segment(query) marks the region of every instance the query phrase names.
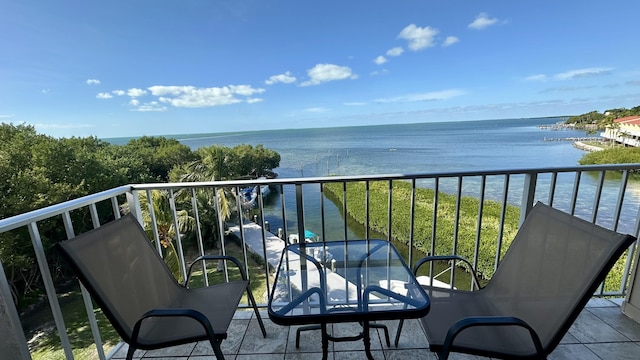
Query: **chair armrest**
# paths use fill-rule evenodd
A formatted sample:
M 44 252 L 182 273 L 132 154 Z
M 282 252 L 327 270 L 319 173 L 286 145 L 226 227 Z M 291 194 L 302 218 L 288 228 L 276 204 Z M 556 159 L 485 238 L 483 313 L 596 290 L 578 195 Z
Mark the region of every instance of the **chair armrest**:
M 246 273 L 246 269 L 244 268 L 238 259 L 232 256 L 224 255 L 204 255 L 197 258 L 193 261 L 189 267 L 187 276 L 185 281 L 184 286 L 188 285 L 191 275 L 193 267 L 196 263 L 203 261 L 212 260 L 230 260 L 239 268 L 242 279 L 246 281 L 248 278 Z
M 464 330 L 471 327 L 484 326 L 518 326 L 527 329 L 531 335 L 532 341 L 537 353 L 543 358 L 542 354 L 544 354 L 541 342 L 536 332 L 530 325 L 520 318 L 507 316 L 487 316 L 485 317 L 470 317 L 459 320 L 454 325 L 449 328 L 441 351 L 439 354 L 439 359 L 447 359 L 452 348 L 455 337 Z
M 475 285 L 477 289 L 480 289 L 480 284 L 477 275 L 476 271 L 471 264 L 467 259 L 461 256 L 457 255 L 442 255 L 440 256 L 430 256 L 424 257 L 417 261 L 413 268 L 413 273 L 417 276 L 418 271 L 420 267 L 426 263 L 436 261 L 449 261 L 454 260 L 463 262 L 467 265 L 471 272 L 473 279 Z

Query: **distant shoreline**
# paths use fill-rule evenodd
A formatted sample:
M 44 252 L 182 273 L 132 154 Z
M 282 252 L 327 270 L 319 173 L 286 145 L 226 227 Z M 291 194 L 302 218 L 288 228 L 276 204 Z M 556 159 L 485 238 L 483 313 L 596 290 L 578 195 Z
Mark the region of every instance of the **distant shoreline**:
M 216 132 L 191 133 L 156 135 L 150 135 L 146 134 L 137 136 L 119 137 L 99 138 L 99 139 L 116 145 L 125 144 L 130 140 L 139 138 L 144 136 L 155 137 L 162 137 L 179 140 L 177 141 L 185 140 L 202 139 L 219 137 L 240 136 L 253 133 L 263 133 L 289 131 L 304 131 L 306 130 L 331 131 L 335 129 L 348 129 L 378 127 L 389 127 L 415 125 L 438 124 L 457 123 L 461 124 L 466 123 L 486 122 L 491 121 L 504 122 L 502 121 L 544 120 L 557 119 L 556 124 L 566 120 L 569 116 L 549 116 L 547 117 L 517 118 L 489 119 L 453 121 L 442 121 L 420 122 L 389 124 L 360 125 L 325 127 L 290 128 L 276 129 L 262 129 L 239 131 Z M 552 125 L 554 124 L 541 124 L 537 126 Z

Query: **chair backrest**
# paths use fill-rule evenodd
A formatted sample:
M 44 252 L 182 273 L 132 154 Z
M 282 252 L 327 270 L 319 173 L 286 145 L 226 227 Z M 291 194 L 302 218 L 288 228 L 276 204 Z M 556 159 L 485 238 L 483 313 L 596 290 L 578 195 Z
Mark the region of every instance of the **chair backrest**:
M 61 252 L 75 270 L 79 278 L 116 329 L 121 337 L 126 341 L 130 339 L 133 327 L 143 314 L 152 309 L 168 307 L 183 289 L 176 281 L 170 271 L 151 244 L 143 229 L 135 218 L 130 214 L 59 244 Z
M 555 347 L 621 255 L 636 240 L 633 236 L 619 234 L 538 202 L 522 225 L 494 275 L 483 291 L 503 314 L 519 317 L 531 325 L 537 332 L 545 349 Z

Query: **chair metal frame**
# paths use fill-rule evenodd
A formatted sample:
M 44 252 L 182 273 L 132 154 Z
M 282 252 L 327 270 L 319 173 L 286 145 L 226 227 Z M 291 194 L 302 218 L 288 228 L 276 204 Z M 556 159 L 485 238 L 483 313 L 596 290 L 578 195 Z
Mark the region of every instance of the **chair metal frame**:
M 583 294 L 577 294 L 572 305 L 573 310 L 562 324 L 551 333 L 551 339 L 543 344 L 536 329 L 524 320 L 515 316 L 493 315 L 484 314 L 477 316 L 470 316 L 459 319 L 448 329 L 443 343 L 433 344 L 430 338 L 430 350 L 437 353 L 439 359 L 443 360 L 448 358 L 451 352 L 460 352 L 494 358 L 545 359 L 557 346 L 594 293 L 603 281 L 617 260 L 637 239 L 633 236 L 620 234 L 606 229 L 538 202 L 532 209 L 532 213 L 538 211 L 550 211 L 549 217 L 560 217 L 592 226 L 596 229 L 609 232 L 612 238 L 611 251 L 612 256 L 593 266 L 599 266 L 597 273 L 594 278 L 584 282 L 589 285 Z M 524 355 L 510 354 L 494 351 L 482 350 L 473 348 L 456 346 L 455 339 L 466 330 L 483 326 L 488 327 L 505 327 L 524 328 L 529 334 L 531 338 L 531 345 L 536 352 Z M 453 299 L 459 294 L 482 292 L 490 283 L 480 288 L 476 272 L 468 261 L 457 255 L 446 255 L 442 256 L 430 256 L 420 259 L 413 268 L 413 272 L 417 275 L 419 268 L 425 264 L 435 261 L 452 261 L 454 267 L 456 262 L 462 260 L 471 270 L 471 274 L 474 287 L 473 291 L 458 290 L 454 288 L 446 289 Z M 441 327 L 442 325 L 430 320 L 430 315 L 439 313 L 438 302 L 432 300 L 432 308 L 430 313 L 421 319 L 422 325 L 426 330 L 431 327 Z M 395 344 L 397 348 L 404 320 L 401 320 L 396 335 Z M 438 288 L 434 286 L 421 285 L 428 292 Z M 458 304 L 462 305 L 462 301 L 451 300 L 450 304 Z M 523 226 L 535 226 L 538 224 L 525 222 Z M 466 301 L 464 305 L 468 307 L 474 307 Z M 505 259 L 510 255 L 508 250 Z M 514 243 L 518 238 L 517 234 Z
M 149 253 L 143 255 L 156 257 L 155 261 L 162 263 L 156 265 L 165 269 L 158 276 L 170 276 L 178 287 L 191 292 L 188 285 L 195 264 L 209 260 L 218 260 L 231 261 L 238 267 L 242 280 L 246 284 L 242 292 L 246 291 L 249 302 L 252 306 L 263 336 L 266 337 L 266 331 L 255 300 L 250 288 L 249 280 L 245 269 L 237 258 L 225 255 L 206 255 L 198 257 L 190 264 L 188 274 L 183 284 L 179 284 L 171 274 L 166 264 L 153 247 L 145 232 L 133 215 L 129 214 L 121 218 L 108 223 L 73 238 L 56 244 L 57 250 L 72 268 L 93 299 L 103 311 L 105 315 L 120 336 L 129 346 L 127 354 L 127 360 L 131 360 L 136 349 L 149 350 L 206 340 L 210 342 L 216 358 L 225 359 L 220 346 L 222 341 L 227 337 L 226 333 L 215 332 L 210 319 L 200 311 L 194 309 L 168 306 L 163 308 L 151 308 L 141 315 L 132 328 L 115 316 L 117 309 L 112 309 L 111 303 L 103 297 L 100 285 L 95 283 L 89 276 L 83 272 L 83 261 L 91 261 L 91 259 L 78 259 L 71 245 L 76 242 L 86 242 L 95 241 L 108 240 L 101 237 L 101 233 L 106 229 L 118 226 L 129 226 L 125 231 L 138 233 L 131 233 L 131 241 L 146 241 L 149 247 Z M 154 318 L 191 318 L 202 326 L 204 333 L 198 336 L 186 336 L 182 338 L 175 338 L 168 342 L 143 343 L 139 342 L 141 327 Z M 215 291 L 227 287 L 242 286 L 236 280 L 206 287 L 204 291 Z M 236 313 L 237 303 L 235 308 L 227 310 Z M 197 291 L 203 291 L 200 287 Z

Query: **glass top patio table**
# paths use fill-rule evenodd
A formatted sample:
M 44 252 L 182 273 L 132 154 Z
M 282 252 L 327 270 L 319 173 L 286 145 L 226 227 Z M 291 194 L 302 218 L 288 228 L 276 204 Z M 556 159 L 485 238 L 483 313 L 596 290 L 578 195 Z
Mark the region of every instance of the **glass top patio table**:
M 427 314 L 430 307 L 430 300 L 392 243 L 384 240 L 350 240 L 291 244 L 284 249 L 274 283 L 268 307 L 269 317 L 276 323 L 283 325 L 321 324 L 332 323 L 418 318 Z

